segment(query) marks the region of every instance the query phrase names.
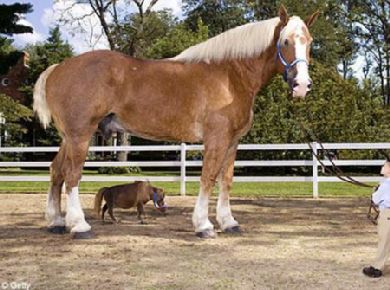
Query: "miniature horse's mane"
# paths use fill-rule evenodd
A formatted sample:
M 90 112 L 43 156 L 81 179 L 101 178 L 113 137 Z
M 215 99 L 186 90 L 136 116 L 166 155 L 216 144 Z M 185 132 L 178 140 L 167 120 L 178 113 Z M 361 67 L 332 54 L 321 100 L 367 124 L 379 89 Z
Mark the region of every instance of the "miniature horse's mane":
M 263 53 L 274 39 L 274 31 L 280 20 L 279 16 L 274 18 L 247 24 L 231 29 L 227 31 L 201 43 L 188 48 L 172 59 L 175 60 L 188 62 L 217 61 L 228 59 L 235 59 L 251 57 Z

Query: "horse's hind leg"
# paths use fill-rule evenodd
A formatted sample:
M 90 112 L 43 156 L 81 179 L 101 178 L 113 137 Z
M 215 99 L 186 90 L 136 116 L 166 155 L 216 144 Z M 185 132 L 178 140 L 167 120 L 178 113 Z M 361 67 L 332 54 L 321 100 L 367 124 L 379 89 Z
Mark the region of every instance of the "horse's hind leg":
M 64 178 L 62 172 L 62 164 L 64 160 L 64 145 L 61 145 L 60 149 L 53 161 L 50 169 L 51 177 L 51 182 L 47 197 L 46 215 L 46 219 L 48 222 L 48 228 L 49 232 L 59 234 L 65 233 L 65 221 L 61 214 L 61 189 L 64 182 Z
M 65 157 L 63 165 L 63 170 L 65 175 L 65 179 L 67 198 L 67 210 L 65 219 L 66 225 L 74 235 L 74 238 L 91 238 L 91 226 L 85 221 L 85 217 L 79 199 L 79 183 L 81 178 L 83 165 L 88 151 L 90 136 L 78 136 L 72 135 L 71 137 L 65 136 Z
M 220 191 L 217 204 L 217 221 L 223 231 L 227 233 L 240 233 L 240 228 L 238 222 L 233 218 L 230 207 L 229 196 L 233 181 L 234 169 L 234 163 L 236 156 L 237 148 L 238 144 L 234 144 L 233 146 L 229 148 L 224 164 L 219 177 L 219 189 Z

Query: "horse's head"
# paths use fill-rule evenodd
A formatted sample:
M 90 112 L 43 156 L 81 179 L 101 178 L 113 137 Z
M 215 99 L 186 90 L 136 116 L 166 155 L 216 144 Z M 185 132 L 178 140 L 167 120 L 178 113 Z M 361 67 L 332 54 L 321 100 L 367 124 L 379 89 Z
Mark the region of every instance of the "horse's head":
M 278 69 L 283 75 L 284 79 L 288 84 L 292 92 L 293 97 L 304 98 L 307 92 L 311 90 L 312 85 L 312 81 L 309 75 L 308 68 L 310 57 L 310 47 L 312 39 L 308 28 L 314 23 L 318 16 L 319 12 L 316 12 L 310 16 L 304 21 L 297 16 L 289 17 L 284 6 L 281 6 L 279 11 L 280 23 L 277 38 L 277 65 Z
M 151 187 L 152 192 L 151 194 L 152 198 L 155 208 L 162 212 L 165 212 L 167 207 L 167 206 L 164 201 L 165 196 L 163 188 Z

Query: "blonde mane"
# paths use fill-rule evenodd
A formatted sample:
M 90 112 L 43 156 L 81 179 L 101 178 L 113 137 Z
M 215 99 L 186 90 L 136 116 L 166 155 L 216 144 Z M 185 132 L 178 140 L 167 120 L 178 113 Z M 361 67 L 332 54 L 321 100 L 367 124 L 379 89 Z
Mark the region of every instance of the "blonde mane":
M 194 46 L 188 48 L 172 59 L 173 60 L 189 62 L 199 62 L 203 61 L 207 62 L 212 61 L 218 61 L 226 59 L 237 59 L 250 57 L 261 54 L 272 42 L 274 38 L 274 31 L 280 20 L 279 16 L 268 20 L 251 23 L 234 28 L 216 36 L 208 40 Z

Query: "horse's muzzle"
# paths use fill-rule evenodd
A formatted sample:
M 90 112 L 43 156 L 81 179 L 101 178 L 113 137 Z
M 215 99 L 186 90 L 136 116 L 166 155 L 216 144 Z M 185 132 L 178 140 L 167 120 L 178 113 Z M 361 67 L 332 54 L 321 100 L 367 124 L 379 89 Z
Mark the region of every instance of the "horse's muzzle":
M 292 91 L 293 97 L 302 98 L 304 98 L 309 91 L 311 90 L 312 86 L 312 82 L 310 79 L 306 81 L 300 81 L 294 80 L 292 86 Z

